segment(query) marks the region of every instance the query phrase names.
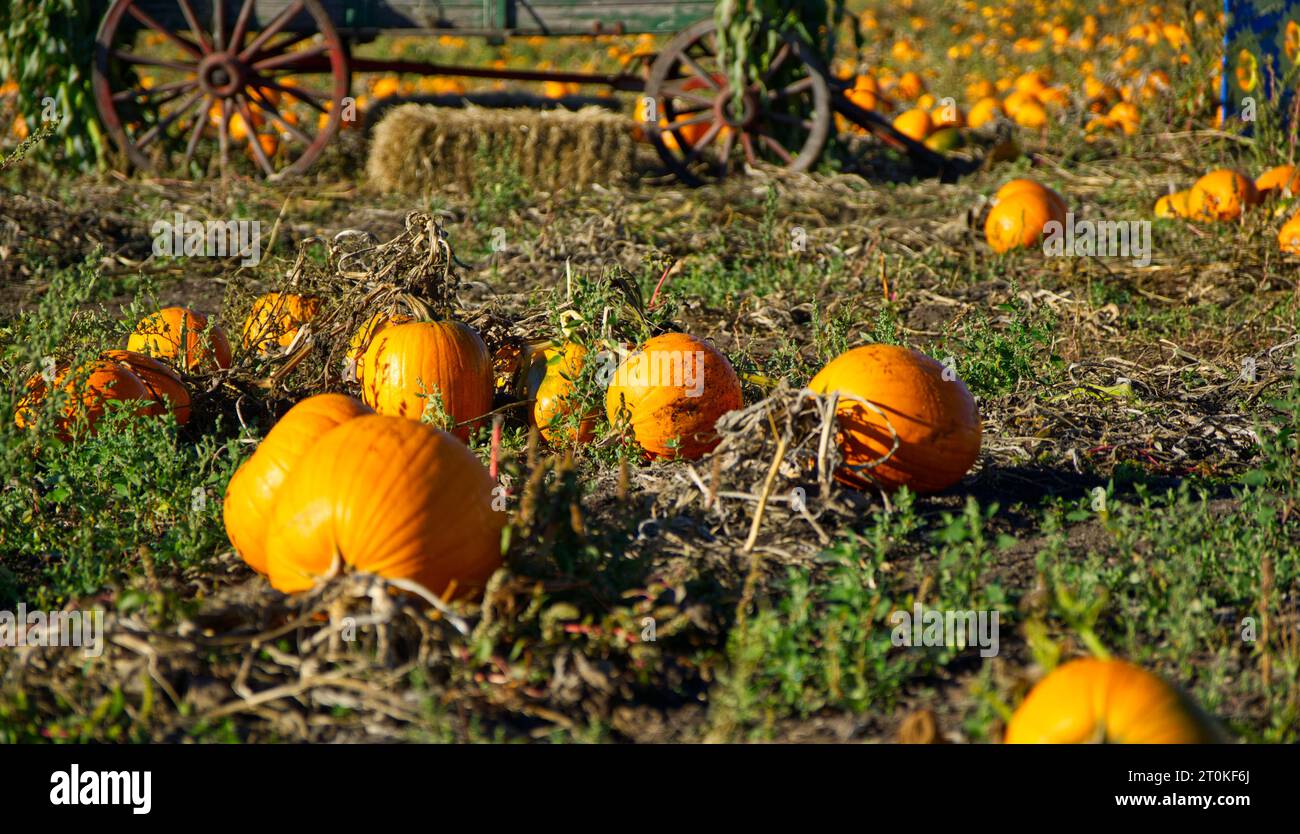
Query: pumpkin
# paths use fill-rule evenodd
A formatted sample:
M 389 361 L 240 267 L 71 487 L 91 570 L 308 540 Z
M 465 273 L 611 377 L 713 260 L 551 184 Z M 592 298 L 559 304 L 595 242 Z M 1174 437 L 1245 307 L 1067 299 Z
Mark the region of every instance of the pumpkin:
M 1108 118 L 1114 122 L 1127 135 L 1135 135 L 1140 130 L 1141 115 L 1137 106 L 1130 102 L 1123 101 L 1114 105 L 1107 114 Z
M 570 342 L 560 346 L 548 346 L 536 355 L 530 377 L 534 376 L 534 368 L 540 378 L 530 390 L 534 403 L 532 417 L 543 438 L 553 443 L 565 440 L 584 443 L 593 440 L 598 411 L 592 411 L 584 415 L 576 429 L 570 427 L 564 433 L 558 424 L 571 414 L 578 404 L 573 402 L 575 383 L 583 369 L 587 352 L 583 346 Z
M 425 410 L 426 398 L 421 392 L 438 392 L 445 412 L 460 426 L 453 432 L 463 440 L 468 440 L 470 430 L 482 423 L 478 419 L 491 410 L 493 394 L 492 360 L 485 344 L 476 331 L 461 322 L 413 322 L 386 327 L 371 342 L 363 356 L 358 376 L 365 380 L 362 386 L 363 400 L 381 414 L 420 420 Z
M 1227 741 L 1221 729 L 1186 696 L 1158 676 L 1123 660 L 1077 659 L 1061 665 L 1036 684 L 1009 721 L 1004 738 L 1005 743 L 1119 743 L 1123 744 L 1174 743 L 1213 743 Z
M 210 370 L 229 367 L 231 360 L 231 346 L 223 330 L 215 324 L 210 326 L 206 316 L 183 307 L 168 307 L 146 316 L 136 326 L 128 339 L 127 349 L 156 358 L 175 361 L 189 371 Z
M 273 427 L 250 458 L 242 463 L 228 483 L 223 505 L 223 519 L 229 540 L 244 561 L 261 574 L 266 572 L 265 544 L 267 528 L 278 492 L 289 474 L 326 433 L 340 425 L 363 415 L 373 414 L 372 409 L 355 398 L 334 392 L 310 397 L 294 405 Z
M 332 569 L 336 555 L 349 567 L 387 577 L 413 580 L 441 597 L 477 595 L 502 562 L 501 534 L 506 514 L 493 509 L 493 479 L 474 453 L 451 435 L 426 424 L 391 416 L 373 415 L 350 420 L 319 439 L 311 453 L 294 467 L 278 493 L 266 543 L 269 578 L 274 587 L 288 593 L 309 589 Z
M 1188 217 L 1190 213 L 1190 207 L 1189 203 L 1190 193 L 1188 189 L 1165 195 L 1158 199 L 1154 207 L 1155 216 L 1164 218 L 1173 217 Z
M 270 292 L 261 296 L 255 301 L 243 326 L 242 343 L 245 348 L 267 353 L 274 345 L 285 349 L 291 345 L 300 328 L 315 317 L 320 307 L 320 301 L 317 297 L 286 293 Z
M 373 314 L 365 320 L 351 338 L 345 356 L 347 364 L 353 371 L 355 379 L 359 382 L 363 381 L 361 359 L 375 336 L 390 325 L 409 323 L 415 320 L 411 316 L 397 313 L 389 313 L 380 311 Z
M 1228 169 L 1221 169 L 1209 173 L 1197 180 L 1190 191 L 1189 204 L 1190 215 L 1201 220 L 1230 220 L 1238 218 L 1244 209 L 1259 202 L 1258 192 L 1253 181 L 1240 172 Z
M 742 407 L 742 393 L 740 381 L 727 358 L 709 343 L 683 333 L 667 333 L 650 339 L 620 364 L 606 392 L 606 412 L 611 425 L 620 425 L 620 415 L 625 413 L 636 441 L 650 457 L 696 459 L 711 451 L 720 440 L 715 431 L 715 423 L 724 413 Z
M 1283 193 L 1300 194 L 1300 174 L 1294 165 L 1287 164 L 1275 167 L 1267 171 L 1255 180 L 1255 187 L 1261 198 L 1271 197 Z
M 107 400 L 140 401 L 139 415 L 150 414 L 155 405 L 153 399 L 145 385 L 129 368 L 118 362 L 99 360 L 91 363 L 71 375 L 66 367 L 57 371 L 53 383 L 57 387 L 62 387 L 69 396 L 57 423 L 58 435 L 66 441 L 84 418 L 87 434 L 94 435 L 97 421 L 105 414 Z M 35 375 L 26 382 L 28 393 L 19 402 L 15 411 L 15 424 L 22 429 L 34 425 L 34 415 L 31 410 L 43 400 L 48 390 L 45 380 L 39 375 Z
M 1034 180 L 1026 178 L 1017 178 L 1007 182 L 994 193 L 992 200 L 994 204 L 1018 194 L 1028 193 L 1041 195 L 1053 204 L 1063 218 L 1068 210 L 1065 200 L 1058 192 Z
M 1300 255 L 1300 212 L 1288 220 L 1279 230 L 1278 239 L 1280 250 L 1285 253 Z
M 1001 102 L 997 99 L 990 96 L 979 99 L 972 107 L 966 120 L 971 128 L 979 128 L 1005 115 Z
M 890 490 L 905 486 L 919 494 L 939 492 L 957 483 L 976 461 L 980 450 L 981 424 L 975 401 L 963 382 L 938 362 L 914 350 L 886 344 L 872 344 L 851 349 L 828 363 L 811 381 L 808 388 L 817 393 L 839 392 L 841 399 L 837 405 L 838 441 L 844 461 L 836 473 L 836 479 L 858 489 L 874 484 Z M 898 448 L 881 463 L 895 443 L 889 426 L 898 437 Z M 873 409 L 858 400 L 871 402 Z
M 1046 188 L 1041 191 L 1025 188 L 998 199 L 986 218 L 985 231 L 987 244 L 997 253 L 1003 253 L 1015 248 L 1026 248 L 1034 246 L 1041 238 L 1046 224 L 1053 221 L 1063 224 L 1067 218 L 1063 200 L 1048 193 Z
M 905 111 L 896 117 L 893 121 L 893 127 L 901 134 L 918 142 L 922 141 L 929 135 L 933 128 L 933 124 L 929 113 L 924 110 L 918 108 Z
M 144 354 L 125 350 L 108 350 L 103 355 L 103 359 L 124 365 L 141 380 L 155 404 L 147 412 L 152 415 L 161 415 L 169 411 L 174 415 L 178 424 L 183 425 L 190 420 L 192 406 L 190 393 L 177 373 L 165 364 Z

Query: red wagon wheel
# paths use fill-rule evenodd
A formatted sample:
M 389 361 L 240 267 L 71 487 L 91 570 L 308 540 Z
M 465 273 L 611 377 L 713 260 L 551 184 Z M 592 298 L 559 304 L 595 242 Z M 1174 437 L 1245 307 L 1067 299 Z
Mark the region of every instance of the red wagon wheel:
M 682 180 L 693 185 L 721 178 L 742 163 L 766 162 L 793 171 L 806 171 L 816 162 L 830 134 L 832 117 L 829 85 L 817 55 L 799 38 L 791 33 L 783 34 L 761 77 L 753 79 L 737 98 L 718 58 L 717 30 L 714 21 L 705 19 L 680 32 L 655 59 L 644 93 L 654 106 L 646 109 L 647 124 L 643 125 L 665 163 Z
M 350 67 L 346 48 L 318 0 L 292 0 L 269 19 L 258 20 L 252 0 L 115 0 L 104 18 L 97 37 L 93 83 L 100 116 L 116 143 L 138 168 L 199 177 L 216 165 L 223 175 L 235 165 L 246 165 L 270 180 L 302 173 L 315 161 L 349 112 Z M 195 5 L 212 12 L 206 26 L 195 13 Z

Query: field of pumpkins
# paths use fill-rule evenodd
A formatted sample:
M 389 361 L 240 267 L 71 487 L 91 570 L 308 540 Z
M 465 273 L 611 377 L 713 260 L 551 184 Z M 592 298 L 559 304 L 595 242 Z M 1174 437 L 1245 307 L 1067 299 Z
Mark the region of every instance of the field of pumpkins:
M 103 612 L 103 653 L 41 643 L 42 627 L 0 628 L 0 742 L 414 741 L 1090 743 L 1294 743 L 1300 740 L 1300 436 L 1300 180 L 1293 98 L 1259 89 L 1257 120 L 1221 111 L 1223 11 L 1214 2 L 855 0 L 821 28 L 834 95 L 874 115 L 875 132 L 836 112 L 827 149 L 806 173 L 760 162 L 697 188 L 675 180 L 657 157 L 648 100 L 583 85 L 356 72 L 351 83 L 359 112 L 305 175 L 264 180 L 255 157 L 285 154 L 291 127 L 328 122 L 329 111 L 260 99 L 235 126 L 249 143 L 224 176 L 165 176 L 76 155 L 72 128 L 33 121 L 39 92 L 0 46 L 0 468 L 0 611 Z M 557 169 L 534 181 L 522 159 L 539 148 L 487 145 L 442 162 L 430 146 L 387 163 L 414 193 L 376 186 L 371 131 L 390 104 L 518 90 L 544 100 L 580 99 L 590 119 L 627 118 L 618 179 Z M 387 33 L 357 53 L 529 69 L 642 73 L 668 36 L 610 34 L 493 39 Z M 749 140 L 740 121 L 663 133 L 669 151 Z M 261 256 L 203 250 L 214 229 L 254 223 Z M 917 168 L 909 142 L 947 160 L 941 173 Z M 600 156 L 574 119 L 575 165 Z M 728 82 L 722 72 L 686 81 L 683 96 Z M 175 43 L 146 30 L 141 42 L 163 54 Z M 198 249 L 166 250 L 172 229 Z

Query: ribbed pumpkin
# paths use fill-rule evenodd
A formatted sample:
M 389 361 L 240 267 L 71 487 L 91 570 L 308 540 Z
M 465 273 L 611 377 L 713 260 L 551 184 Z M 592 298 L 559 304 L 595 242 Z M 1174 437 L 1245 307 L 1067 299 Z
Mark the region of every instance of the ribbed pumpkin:
M 995 252 L 1002 253 L 1015 248 L 1027 248 L 1036 245 L 1041 239 L 1045 225 L 1052 220 L 1064 224 L 1066 212 L 1064 201 L 1049 189 L 1035 184 L 1036 188 L 1025 186 L 999 198 L 990 211 L 985 224 L 985 233 L 988 244 Z
M 363 370 L 361 366 L 361 359 L 375 336 L 389 326 L 415 321 L 412 317 L 404 314 L 383 312 L 372 313 L 351 337 L 345 358 L 358 382 L 363 382 Z
M 840 392 L 841 396 L 837 411 L 843 466 L 835 473 L 839 481 L 861 489 L 873 483 L 890 490 L 905 486 L 920 494 L 938 492 L 956 484 L 973 465 L 979 454 L 982 429 L 976 403 L 963 382 L 954 376 L 944 379 L 945 366 L 916 351 L 892 345 L 874 344 L 855 348 L 834 359 L 813 378 L 808 387 L 816 393 Z M 898 434 L 899 446 L 890 459 L 871 468 L 872 463 L 885 457 L 894 443 L 888 425 Z M 884 414 L 878 413 L 852 397 L 870 402 Z
M 242 343 L 245 348 L 267 353 L 274 347 L 285 348 L 289 347 L 303 325 L 311 321 L 319 312 L 320 298 L 290 293 L 269 292 L 261 296 L 255 301 L 243 326 Z
M 563 440 L 585 443 L 593 439 L 598 410 L 586 414 L 575 429 L 571 426 L 561 427 L 558 423 L 566 420 L 578 404 L 572 401 L 576 382 L 583 369 L 587 352 L 583 346 L 570 342 L 560 346 L 547 346 L 534 357 L 534 368 L 540 367 L 537 374 L 540 378 L 530 395 L 534 398 L 533 420 L 543 438 L 552 443 Z
M 424 412 L 426 400 L 420 393 L 439 391 L 444 409 L 458 423 L 474 420 L 491 411 L 493 391 L 492 361 L 485 344 L 475 330 L 460 322 L 415 322 L 390 326 L 373 338 L 360 363 L 363 399 L 379 413 L 419 420 Z M 453 433 L 465 441 L 475 423 L 461 426 Z
M 97 360 L 84 367 L 74 374 L 70 374 L 67 367 L 57 371 L 53 383 L 55 387 L 62 387 L 69 396 L 58 421 L 58 435 L 67 440 L 74 429 L 84 427 L 89 435 L 94 435 L 97 421 L 106 413 L 106 401 L 140 401 L 139 415 L 148 415 L 154 407 L 153 398 L 143 382 L 129 368 L 117 362 Z M 31 410 L 45 398 L 48 388 L 43 378 L 38 374 L 26 381 L 28 392 L 20 401 L 15 410 L 15 424 L 22 429 L 33 425 L 34 416 Z
M 387 577 L 412 579 L 438 595 L 477 595 L 501 562 L 501 533 L 506 514 L 493 509 L 493 480 L 475 455 L 452 435 L 413 420 L 377 415 L 356 418 L 326 434 L 292 471 L 278 494 L 267 540 L 267 561 L 271 585 L 288 593 L 306 590 L 331 570 L 336 553 L 349 567 Z
M 606 392 L 606 412 L 612 426 L 618 425 L 621 412 L 625 411 L 636 441 L 651 457 L 696 459 L 712 450 L 720 440 L 715 431 L 715 423 L 720 416 L 742 406 L 742 392 L 739 379 L 727 358 L 709 343 L 683 333 L 669 333 L 652 338 L 620 364 Z
M 992 200 L 994 204 L 1015 195 L 1028 193 L 1042 196 L 1054 204 L 1062 216 L 1069 210 L 1066 202 L 1059 192 L 1032 179 L 1026 178 L 1017 178 L 1009 181 L 999 188 L 994 194 Z
M 1209 173 L 1198 179 L 1190 191 L 1189 208 L 1191 216 L 1201 220 L 1230 220 L 1238 218 L 1245 208 L 1257 204 L 1260 198 L 1253 181 L 1238 171 L 1221 169 Z
M 231 366 L 231 346 L 223 330 L 215 324 L 210 326 L 206 316 L 183 307 L 168 307 L 147 316 L 138 323 L 128 340 L 127 349 L 156 358 L 175 361 L 189 371 L 207 371 Z
M 364 415 L 374 414 L 372 409 L 357 399 L 342 394 L 330 393 L 310 397 L 298 403 L 281 418 L 262 441 L 253 455 L 240 466 L 228 483 L 223 506 L 223 518 L 229 540 L 241 557 L 259 573 L 266 573 L 266 532 L 279 490 L 290 472 L 317 444 L 325 434 L 344 423 Z
M 108 350 L 103 355 L 103 359 L 124 365 L 142 381 L 154 402 L 148 413 L 159 416 L 170 410 L 175 416 L 177 423 L 183 425 L 189 421 L 191 414 L 191 395 L 178 374 L 167 365 L 142 353 L 125 350 Z
M 1087 658 L 1066 662 L 1036 684 L 1009 721 L 1004 738 L 1006 743 L 1107 743 L 1134 744 L 1219 743 L 1227 740 L 1215 721 L 1200 710 L 1188 697 L 1156 675 L 1125 661 Z

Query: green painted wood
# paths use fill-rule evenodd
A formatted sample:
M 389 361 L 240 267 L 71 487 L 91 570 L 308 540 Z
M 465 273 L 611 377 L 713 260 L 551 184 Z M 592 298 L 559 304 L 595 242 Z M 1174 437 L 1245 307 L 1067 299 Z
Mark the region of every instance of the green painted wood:
M 336 27 L 343 31 L 453 29 L 476 33 L 531 34 L 553 35 L 621 31 L 628 33 L 672 33 L 713 14 L 714 0 L 670 0 L 666 3 L 643 0 L 322 0 L 321 4 Z M 138 5 L 170 29 L 188 29 L 175 0 L 142 0 Z M 255 0 L 251 29 L 256 31 L 290 4 L 291 0 Z M 212 20 L 212 0 L 190 0 L 198 18 L 204 22 Z M 297 15 L 286 30 L 303 31 L 316 29 L 306 12 Z M 226 0 L 226 7 L 237 9 L 242 0 Z

